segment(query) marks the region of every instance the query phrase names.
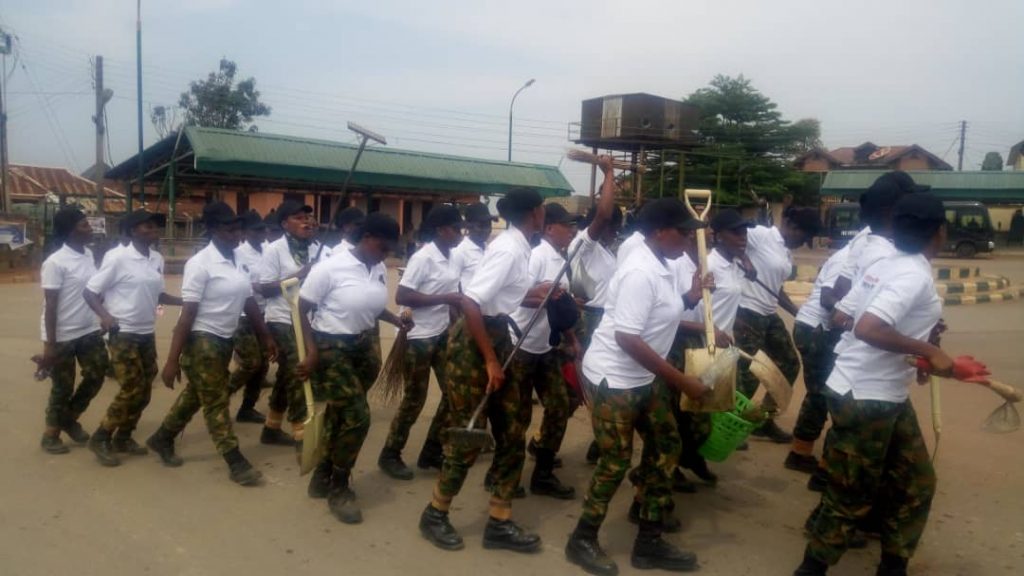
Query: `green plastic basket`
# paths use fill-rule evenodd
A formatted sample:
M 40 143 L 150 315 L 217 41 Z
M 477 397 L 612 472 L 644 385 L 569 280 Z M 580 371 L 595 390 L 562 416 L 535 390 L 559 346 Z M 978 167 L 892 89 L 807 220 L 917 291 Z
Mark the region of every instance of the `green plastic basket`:
M 758 428 L 762 424 L 749 422 L 740 416 L 752 403 L 741 393 L 735 392 L 735 406 L 732 411 L 712 413 L 711 418 L 712 429 L 708 438 L 700 448 L 699 453 L 709 461 L 718 462 L 725 461 L 747 438 L 752 431 Z

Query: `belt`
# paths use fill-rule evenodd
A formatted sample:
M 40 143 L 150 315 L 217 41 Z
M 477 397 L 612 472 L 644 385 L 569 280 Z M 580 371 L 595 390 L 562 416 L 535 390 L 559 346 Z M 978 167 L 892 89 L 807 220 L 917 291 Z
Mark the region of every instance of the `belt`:
M 594 306 L 584 305 L 583 307 L 583 311 L 588 313 L 597 314 L 602 314 L 606 311 L 604 307 L 598 307 Z
M 317 331 L 313 331 L 314 339 L 317 341 L 330 341 L 346 343 L 355 343 L 360 339 L 366 337 L 373 330 L 368 330 L 361 333 L 355 334 L 334 334 Z

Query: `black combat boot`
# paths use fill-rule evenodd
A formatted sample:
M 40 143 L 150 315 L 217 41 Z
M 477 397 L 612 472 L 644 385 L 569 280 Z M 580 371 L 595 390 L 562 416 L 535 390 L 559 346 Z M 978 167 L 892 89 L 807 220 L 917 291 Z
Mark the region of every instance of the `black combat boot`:
M 111 444 L 116 453 L 138 456 L 142 456 L 148 454 L 148 450 L 143 446 L 140 445 L 131 437 L 130 432 L 126 433 L 119 431 L 114 434 Z
M 671 510 L 667 509 L 663 511 L 661 523 L 662 532 L 671 534 L 681 532 L 682 530 L 682 522 L 675 516 Z M 629 522 L 638 525 L 640 524 L 640 503 L 634 500 L 630 506 L 627 518 Z
M 331 462 L 325 459 L 318 464 L 311 475 L 307 491 L 309 497 L 315 499 L 320 499 L 327 498 L 330 488 L 331 478 L 333 470 L 333 466 Z
M 288 446 L 292 447 L 296 446 L 296 441 L 289 435 L 279 428 L 272 428 L 264 426 L 261 432 L 260 443 L 266 445 L 273 445 Z
M 443 448 L 440 442 L 435 441 L 428 438 L 424 443 L 417 461 L 417 467 L 424 470 L 432 468 L 441 469 L 444 459 L 443 452 Z
M 883 553 L 881 557 L 881 562 L 876 572 L 876 576 L 907 576 L 908 559 L 899 556 Z
M 542 544 L 539 536 L 525 531 L 511 520 L 500 520 L 490 517 L 486 525 L 483 540 L 483 547 L 489 549 L 505 549 L 518 552 L 531 553 L 539 551 Z
M 679 493 L 697 493 L 697 485 L 688 479 L 681 469 L 675 468 L 672 474 L 672 491 Z
M 327 498 L 330 511 L 340 521 L 347 524 L 357 524 L 362 522 L 362 516 L 356 500 L 356 496 L 349 486 L 349 470 L 337 467 L 333 467 L 330 487 Z
M 808 481 L 807 486 L 808 490 L 821 493 L 824 492 L 827 487 L 828 483 L 827 473 L 824 469 L 819 467 L 811 476 Z
M 783 444 L 787 444 L 792 442 L 793 436 L 780 428 L 774 420 L 767 420 L 761 427 L 751 432 L 751 436 L 767 439 L 774 443 Z
M 805 552 L 804 558 L 802 563 L 793 574 L 793 576 L 827 576 L 828 565 Z
M 382 471 L 393 479 L 402 480 L 411 480 L 415 477 L 413 471 L 409 469 L 402 459 L 399 451 L 388 447 L 384 447 L 378 458 L 378 466 Z
M 165 466 L 172 467 L 178 467 L 182 465 L 183 461 L 180 457 L 176 455 L 174 447 L 174 438 L 172 434 L 161 425 L 146 441 L 146 445 L 158 455 Z
M 707 484 L 713 486 L 717 484 L 718 476 L 708 468 L 707 462 L 701 455 L 695 455 L 690 458 L 684 463 L 682 463 L 682 467 L 686 468 L 693 472 L 698 478 Z
M 111 467 L 120 465 L 120 461 L 115 454 L 111 442 L 111 432 L 100 426 L 90 439 L 88 446 L 93 451 L 101 465 Z
M 260 484 L 262 479 L 262 474 L 252 466 L 248 460 L 241 453 L 237 447 L 222 455 L 229 466 L 231 480 L 243 486 L 254 486 Z
M 806 455 L 798 454 L 790 450 L 784 462 L 784 467 L 788 469 L 809 474 L 815 474 L 819 468 L 818 459 L 812 455 Z
M 462 538 L 450 523 L 448 513 L 436 509 L 432 505 L 428 505 L 420 517 L 419 527 L 422 535 L 433 544 L 439 548 L 446 550 L 460 550 L 465 546 Z
M 596 440 L 591 442 L 588 448 L 586 455 L 586 462 L 591 465 L 596 465 L 600 456 L 600 452 Z
M 602 550 L 597 537 L 598 527 L 589 524 L 581 519 L 566 545 L 565 552 L 567 559 L 571 562 L 581 567 L 584 571 L 597 576 L 615 576 L 619 573 L 616 563 Z
M 662 530 L 660 522 L 641 520 L 638 535 L 635 541 L 631 556 L 631 565 L 637 569 L 660 569 L 668 571 L 692 571 L 698 568 L 697 556 L 693 552 L 682 550 L 664 540 L 661 536 Z
M 553 474 L 555 456 L 554 452 L 549 449 L 539 447 L 535 448 L 536 460 L 535 468 L 530 481 L 530 490 L 532 494 L 549 496 L 559 499 L 567 500 L 575 498 L 575 491 L 574 487 L 563 485 L 559 479 Z
M 66 454 L 70 452 L 70 449 L 60 439 L 59 434 L 55 436 L 44 433 L 41 440 L 41 448 L 49 454 L 58 455 Z
M 535 438 L 531 437 L 527 445 L 527 453 L 532 457 L 536 459 L 537 455 L 538 445 Z M 561 457 L 555 456 L 553 464 L 553 469 L 558 469 L 562 468 L 563 464 Z
M 264 424 L 266 420 L 266 416 L 255 409 L 253 405 L 248 405 L 243 402 L 236 414 L 236 422 L 241 423 L 245 423 Z
M 90 436 L 83 428 L 80 423 L 76 420 L 69 418 L 60 424 L 61 430 L 67 434 L 77 445 L 84 445 L 88 443 Z

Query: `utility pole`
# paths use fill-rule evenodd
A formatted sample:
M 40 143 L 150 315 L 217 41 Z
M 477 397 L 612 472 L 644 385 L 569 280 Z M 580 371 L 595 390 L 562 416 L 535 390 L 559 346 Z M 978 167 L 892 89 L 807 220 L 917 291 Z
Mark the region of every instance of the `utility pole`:
M 96 126 L 96 133 L 95 150 L 96 154 L 95 177 L 97 204 L 97 213 L 101 216 L 105 215 L 104 180 L 105 155 L 104 150 L 104 140 L 106 128 L 105 123 L 105 105 L 112 98 L 113 92 L 104 88 L 103 56 L 97 55 L 95 59 L 95 115 L 93 119 Z
M 143 130 L 142 53 L 141 0 L 137 0 L 137 104 L 138 144 L 138 180 L 140 204 L 141 209 L 144 205 L 145 201 L 144 178 L 144 164 L 143 153 L 144 149 Z M 129 193 L 127 208 L 130 213 L 132 210 L 132 203 L 131 196 Z
M 0 69 L 0 212 L 9 213 L 11 209 L 8 184 L 9 166 L 7 132 L 6 94 L 5 77 L 7 72 L 6 63 L 6 57 L 11 51 L 11 37 L 0 29 L 0 54 L 2 54 L 2 69 Z
M 962 171 L 965 148 L 965 142 L 967 121 L 963 120 L 960 123 L 960 137 L 958 157 L 958 166 L 957 170 Z

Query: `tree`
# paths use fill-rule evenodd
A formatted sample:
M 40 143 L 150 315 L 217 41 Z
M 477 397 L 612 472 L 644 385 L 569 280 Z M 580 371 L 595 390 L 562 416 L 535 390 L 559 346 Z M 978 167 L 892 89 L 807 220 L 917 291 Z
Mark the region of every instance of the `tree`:
M 157 105 L 150 108 L 150 119 L 157 134 L 161 140 L 170 134 L 177 132 L 180 127 L 181 123 L 178 117 L 180 108 L 171 106 Z
M 257 128 L 253 121 L 257 117 L 270 115 L 272 109 L 260 101 L 260 93 L 256 88 L 256 80 L 251 77 L 235 82 L 237 67 L 234 61 L 222 59 L 217 72 L 211 72 L 206 80 L 194 81 L 190 84 L 189 91 L 181 94 L 179 106 L 183 110 L 186 124 L 193 125 L 256 132 Z
M 986 171 L 999 171 L 1003 170 L 1004 160 L 1000 153 L 995 151 L 991 151 L 986 154 L 981 166 L 981 170 Z

